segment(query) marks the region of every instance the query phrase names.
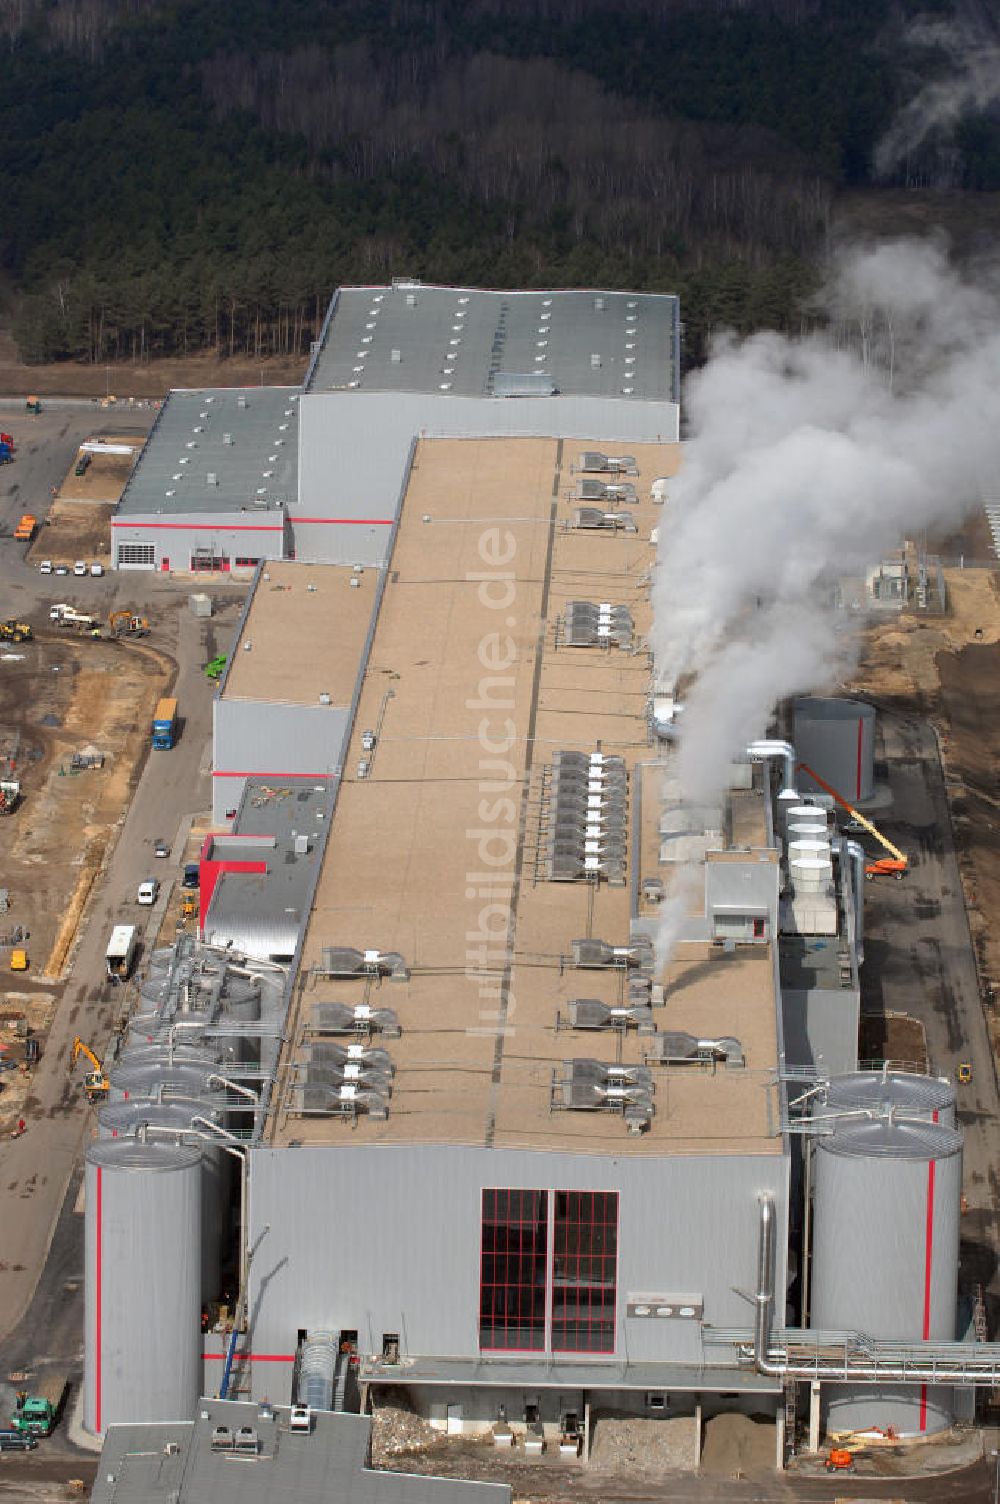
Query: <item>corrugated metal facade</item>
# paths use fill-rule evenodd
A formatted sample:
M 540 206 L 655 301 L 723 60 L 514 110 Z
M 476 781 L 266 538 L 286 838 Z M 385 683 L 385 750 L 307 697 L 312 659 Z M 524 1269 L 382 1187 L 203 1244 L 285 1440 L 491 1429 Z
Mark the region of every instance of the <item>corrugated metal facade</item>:
M 118 569 L 175 570 L 186 572 L 201 567 L 207 569 L 207 561 L 214 558 L 220 571 L 237 567 L 237 560 L 276 559 L 285 556 L 285 510 L 254 509 L 245 512 L 226 511 L 163 515 L 157 514 L 114 517 L 111 525 L 112 567 Z
M 824 1074 L 842 1074 L 855 1071 L 858 1061 L 858 1035 L 860 1016 L 860 994 L 857 988 L 786 988 L 781 989 L 781 1012 L 786 1063 L 790 1066 L 815 1068 Z
M 787 1213 L 788 1158 L 781 1156 L 630 1158 L 624 1140 L 621 1158 L 440 1146 L 255 1148 L 250 1155 L 250 1242 L 254 1249 L 250 1296 L 256 1394 L 276 1384 L 276 1372 L 266 1358 L 294 1353 L 297 1330 L 357 1330 L 362 1353 L 381 1352 L 383 1332 L 399 1333 L 405 1356 L 480 1359 L 478 1332 L 482 1190 L 489 1187 L 619 1192 L 618 1286 L 615 1357 L 595 1362 L 594 1385 L 614 1388 L 623 1381 L 623 1362 L 692 1364 L 692 1387 L 713 1388 L 700 1366 L 703 1356 L 699 1321 L 625 1317 L 629 1295 L 701 1295 L 707 1323 L 748 1328 L 753 1314 L 736 1290 L 753 1288 L 759 1192 L 773 1194 L 781 1226 Z M 485 1363 L 470 1382 L 518 1384 L 519 1357 L 507 1352 L 497 1374 Z M 713 1387 L 738 1388 L 737 1374 L 726 1370 Z M 537 1370 L 542 1353 L 524 1354 L 525 1375 Z M 784 1288 L 784 1268 L 778 1267 L 778 1289 Z
M 565 397 L 513 399 L 458 397 L 424 393 L 308 393 L 300 401 L 300 450 L 298 503 L 289 512 L 297 559 L 363 564 L 381 563 L 386 557 L 411 444 L 415 437 L 474 437 L 485 436 L 560 437 L 628 443 L 675 442 L 678 437 L 679 409 L 674 403 Z
M 232 700 L 217 697 L 213 704 L 213 818 L 218 824 L 238 807 L 248 775 L 277 780 L 288 778 L 297 783 L 331 776 L 341 763 L 345 738 L 350 728 L 350 711 L 346 707 Z

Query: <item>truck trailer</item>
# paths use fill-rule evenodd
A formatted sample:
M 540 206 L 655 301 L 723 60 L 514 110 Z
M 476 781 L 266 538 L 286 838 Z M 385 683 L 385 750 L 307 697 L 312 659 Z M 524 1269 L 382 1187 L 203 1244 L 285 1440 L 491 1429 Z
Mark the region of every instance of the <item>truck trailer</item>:
M 121 983 L 127 980 L 134 960 L 137 944 L 136 927 L 129 925 L 117 925 L 113 928 L 106 954 L 106 963 L 108 979 L 115 983 Z
M 154 715 L 152 726 L 152 749 L 170 749 L 175 745 L 177 725 L 177 698 L 164 697 L 158 702 Z

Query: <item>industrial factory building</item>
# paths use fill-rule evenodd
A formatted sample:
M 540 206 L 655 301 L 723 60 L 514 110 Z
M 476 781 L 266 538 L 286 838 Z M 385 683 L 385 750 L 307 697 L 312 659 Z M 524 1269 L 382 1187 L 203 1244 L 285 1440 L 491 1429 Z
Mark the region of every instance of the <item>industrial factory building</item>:
M 287 558 L 367 565 L 385 562 L 414 447 L 420 436 L 541 436 L 579 440 L 600 432 L 613 448 L 678 439 L 680 307 L 673 295 L 574 291 L 494 292 L 397 281 L 390 286 L 340 289 L 332 301 L 301 393 L 285 389 L 170 393 L 113 520 L 113 560 L 116 568 L 224 571 L 263 559 Z
M 865 854 L 838 827 L 820 783 L 800 788 L 796 748 L 781 739 L 750 744 L 711 808 L 687 804 L 674 774 L 676 725 L 656 693 L 649 644 L 655 541 L 679 446 L 635 435 L 622 453 L 617 398 L 585 387 L 607 367 L 582 361 L 611 300 L 580 294 L 588 322 L 559 367 L 556 314 L 568 319 L 569 295 L 537 295 L 537 329 L 552 296 L 552 387 L 583 371 L 575 401 L 594 404 L 587 436 L 406 437 L 401 504 L 371 558 L 260 566 L 215 712 L 216 814 L 236 821 L 205 850 L 202 938 L 157 955 L 128 1057 L 112 1076 L 116 1136 L 87 1152 L 87 1426 L 98 1434 L 119 1421 L 191 1421 L 202 1396 L 308 1402 L 326 1410 L 402 1387 L 415 1409 L 449 1434 L 504 1432 L 585 1448 L 596 1412 L 700 1418 L 731 1409 L 771 1419 L 780 1463 L 786 1419 L 800 1404 L 813 1432 L 881 1426 L 920 1436 L 948 1427 L 970 1386 L 1000 1375 L 997 1352 L 956 1343 L 961 1143 L 950 1084 L 857 1068 Z M 382 291 L 384 321 L 373 291 L 336 300 L 301 403 L 300 483 L 314 484 L 311 401 L 400 404 L 418 380 L 426 403 L 495 402 L 529 351 L 516 294 L 494 350 L 500 295 L 396 286 Z M 805 701 L 795 719 L 822 782 L 868 786 L 875 746 L 870 716 Z M 138 1344 L 107 1307 L 110 1287 L 127 1313 L 157 1294 L 162 1322 Z M 442 373 L 435 364 L 461 308 L 483 327 Z M 661 406 L 676 396 L 670 367 L 624 395 Z M 356 427 L 350 474 L 375 474 L 378 440 Z M 485 394 L 461 361 L 483 342 L 497 362 Z M 221 1230 L 206 1186 L 230 1186 Z M 290 642 L 304 648 L 282 694 Z M 407 346 L 409 318 L 426 332 Z

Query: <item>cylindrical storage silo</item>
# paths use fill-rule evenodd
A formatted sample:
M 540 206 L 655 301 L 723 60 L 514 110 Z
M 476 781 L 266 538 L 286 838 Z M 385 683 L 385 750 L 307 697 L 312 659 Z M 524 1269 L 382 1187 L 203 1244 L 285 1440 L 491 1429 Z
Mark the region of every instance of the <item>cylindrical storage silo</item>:
M 155 1098 L 160 1094 L 198 1096 L 216 1084 L 209 1079 L 218 1072 L 215 1064 L 170 1064 L 165 1060 L 155 1063 L 132 1064 L 124 1063 L 113 1070 L 110 1076 L 109 1101 Z
M 89 1146 L 86 1156 L 85 1319 L 84 1427 L 100 1437 L 110 1424 L 188 1421 L 194 1418 L 201 1388 L 200 1277 L 201 1243 L 201 1156 L 196 1148 L 104 1139 Z
M 861 1111 L 868 1109 L 887 1115 L 890 1108 L 901 1118 L 924 1118 L 950 1128 L 955 1128 L 956 1098 L 954 1085 L 940 1078 L 899 1071 L 862 1071 L 833 1077 L 830 1081 L 826 1093 L 826 1112 L 837 1108 L 847 1111 Z
M 215 1300 L 219 1295 L 224 1236 L 228 1222 L 233 1158 L 217 1138 L 212 1139 L 212 1130 L 196 1119 L 218 1122 L 219 1114 L 195 1102 L 173 1102 L 167 1103 L 124 1101 L 103 1105 L 97 1114 L 100 1139 L 135 1140 L 145 1127 L 149 1131 L 147 1142 L 168 1143 L 167 1135 L 188 1136 L 182 1140 L 200 1149 L 202 1156 L 201 1179 L 202 1218 L 201 1301 Z
M 815 804 L 806 804 L 797 799 L 794 803 L 790 801 L 784 809 L 784 816 L 786 827 L 795 823 L 827 823 L 827 815 L 825 809 Z
M 875 711 L 872 706 L 853 700 L 831 697 L 801 697 L 794 701 L 794 742 L 798 761 L 814 771 L 846 800 L 856 803 L 871 799 L 874 792 Z M 819 791 L 818 785 L 800 765 L 796 775 L 801 791 Z
M 829 839 L 829 829 L 827 821 L 814 818 L 808 820 L 804 818 L 789 822 L 787 829 L 787 838 L 790 843 L 795 840 L 803 839 L 820 840 Z
M 811 1326 L 817 1330 L 859 1332 L 874 1338 L 918 1343 L 923 1340 L 955 1340 L 963 1137 L 956 1130 L 930 1122 L 905 1122 L 887 1119 L 843 1121 L 830 1136 L 816 1139 Z M 828 1432 L 894 1427 L 900 1435 L 921 1435 L 949 1427 L 952 1417 L 952 1391 L 945 1386 L 846 1384 L 824 1384 L 823 1397 Z
M 790 876 L 794 893 L 799 894 L 824 892 L 832 880 L 832 863 L 829 859 L 806 857 L 800 857 L 791 861 L 789 865 Z

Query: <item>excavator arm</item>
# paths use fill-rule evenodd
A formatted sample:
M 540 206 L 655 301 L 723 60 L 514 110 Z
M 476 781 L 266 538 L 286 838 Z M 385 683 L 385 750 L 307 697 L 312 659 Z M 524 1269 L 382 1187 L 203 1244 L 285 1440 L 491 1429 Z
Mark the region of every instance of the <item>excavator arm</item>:
M 877 858 L 866 866 L 865 874 L 868 879 L 885 874 L 901 878 L 908 868 L 908 858 L 879 831 L 877 827 L 852 805 L 834 788 L 805 763 L 797 763 L 797 769 L 805 773 L 843 808 L 861 828 L 870 834 L 888 854 L 885 858 Z
M 73 1042 L 71 1055 L 70 1070 L 74 1068 L 81 1054 L 90 1062 L 96 1072 L 102 1072 L 101 1062 L 93 1051 L 80 1037 L 76 1037 Z

